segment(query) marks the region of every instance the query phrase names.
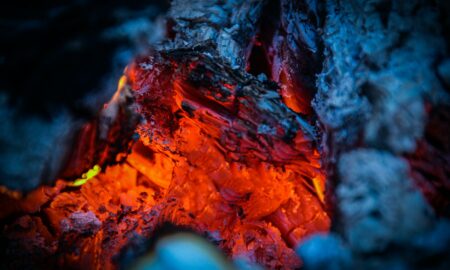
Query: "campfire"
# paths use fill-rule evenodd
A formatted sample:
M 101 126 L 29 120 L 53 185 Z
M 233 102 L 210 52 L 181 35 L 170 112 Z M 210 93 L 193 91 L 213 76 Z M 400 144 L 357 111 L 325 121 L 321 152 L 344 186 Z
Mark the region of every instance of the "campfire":
M 345 59 L 350 41 L 341 39 L 333 20 L 350 29 L 359 29 L 358 25 L 345 21 L 344 16 L 359 18 L 350 4 L 342 4 L 342 10 L 333 9 L 331 2 L 324 6 L 307 1 L 217 1 L 210 5 L 204 1 L 173 1 L 165 22 L 166 32 L 165 38 L 134 58 L 125 69 L 115 92 L 93 117 L 78 126 L 56 177 L 43 181 L 31 190 L 22 192 L 3 186 L 0 194 L 1 246 L 5 268 L 50 268 L 105 269 L 155 267 L 161 242 L 182 232 L 188 235 L 188 245 L 214 248 L 205 260 L 221 257 L 216 262 L 226 268 L 240 268 L 230 263 L 242 260 L 251 266 L 275 269 L 330 269 L 332 263 L 341 269 L 384 265 L 389 251 L 407 266 L 421 265 L 438 255 L 446 254 L 450 239 L 447 222 L 449 199 L 448 141 L 434 131 L 447 127 L 448 107 L 423 101 L 418 95 L 392 94 L 390 86 L 395 82 L 400 89 L 409 82 L 397 81 L 373 68 L 372 60 L 361 60 L 363 68 L 377 73 L 366 75 Z M 411 262 L 407 252 L 434 247 Z M 420 120 L 407 118 L 412 111 L 423 116 Z M 402 123 L 387 131 L 390 121 Z M 446 268 L 448 259 L 435 264 Z M 428 125 L 423 124 L 426 114 L 431 119 Z M 421 125 L 425 135 L 413 128 Z M 371 37 L 363 37 L 361 42 L 369 42 Z M 145 256 L 152 258 L 146 267 Z M 388 12 L 375 9 L 366 12 Z M 369 58 L 376 53 L 366 52 Z

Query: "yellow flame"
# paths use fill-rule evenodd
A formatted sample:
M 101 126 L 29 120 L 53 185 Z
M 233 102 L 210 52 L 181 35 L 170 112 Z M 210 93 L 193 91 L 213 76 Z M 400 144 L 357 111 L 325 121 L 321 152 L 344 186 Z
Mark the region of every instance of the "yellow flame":
M 89 180 L 97 175 L 101 172 L 101 168 L 99 165 L 95 165 L 94 167 L 90 169 L 85 173 L 82 174 L 81 178 L 79 178 L 73 181 L 70 186 L 80 186 L 84 184 Z

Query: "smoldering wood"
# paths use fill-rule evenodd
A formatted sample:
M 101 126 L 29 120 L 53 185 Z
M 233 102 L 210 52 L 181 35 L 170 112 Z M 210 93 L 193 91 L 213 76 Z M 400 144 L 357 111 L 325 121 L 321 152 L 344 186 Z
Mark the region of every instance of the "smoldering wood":
M 308 269 L 320 269 L 331 262 L 338 264 L 340 269 L 389 267 L 398 266 L 415 269 L 427 264 L 431 257 L 448 258 L 449 243 L 448 220 L 435 215 L 423 195 L 414 185 L 418 182 L 425 187 L 427 199 L 442 198 L 440 194 L 448 192 L 448 176 L 443 176 L 448 169 L 448 164 L 426 176 L 426 168 L 433 167 L 429 154 L 433 151 L 436 162 L 449 154 L 447 150 L 440 151 L 435 148 L 448 149 L 448 140 L 439 139 L 428 145 L 430 135 L 424 136 L 424 131 L 431 135 L 433 129 L 449 129 L 443 118 L 436 123 L 436 113 L 445 111 L 449 101 L 448 87 L 439 72 L 436 66 L 444 65 L 449 54 L 448 44 L 442 34 L 445 27 L 440 18 L 445 12 L 444 3 L 433 4 L 425 1 L 411 1 L 407 3 L 383 1 L 350 1 L 346 2 L 326 1 L 322 38 L 324 47 L 324 63 L 322 72 L 318 74 L 317 91 L 313 102 L 313 106 L 325 131 L 324 141 L 330 166 L 330 184 L 334 186 L 335 202 L 337 209 L 336 231 L 328 237 L 316 237 L 298 249 Z M 328 252 L 323 260 L 318 260 L 312 248 L 316 245 Z M 446 269 L 450 263 L 447 259 L 433 261 L 436 269 Z M 427 127 L 427 118 L 432 118 L 433 128 Z M 404 159 L 405 155 L 414 157 L 408 162 Z M 437 241 L 431 240 L 432 236 L 440 235 Z M 442 209 L 437 206 L 437 210 L 442 216 Z M 436 108 L 429 112 L 428 107 Z M 380 257 L 374 254 L 386 254 Z
M 284 79 L 296 89 L 302 88 L 315 98 L 311 109 L 318 117 L 307 116 L 307 111 L 297 112 L 293 126 L 303 129 L 313 140 L 318 138 L 322 144 L 322 155 L 327 166 L 331 190 L 335 198 L 330 197 L 337 210 L 335 229 L 327 236 L 317 236 L 300 246 L 298 252 L 304 261 L 306 269 L 323 269 L 331 265 L 346 269 L 353 267 L 372 268 L 399 266 L 411 268 L 425 264 L 431 259 L 442 258 L 434 263 L 443 269 L 448 268 L 448 253 L 450 240 L 448 220 L 435 215 L 424 197 L 414 185 L 414 180 L 428 187 L 430 194 L 438 193 L 442 201 L 448 189 L 448 141 L 436 135 L 435 129 L 448 130 L 447 118 L 449 97 L 448 39 L 442 37 L 441 21 L 446 5 L 438 0 L 438 6 L 424 1 L 415 1 L 404 3 L 381 1 L 329 1 L 324 3 L 317 1 L 279 1 L 280 24 L 265 26 L 273 33 L 261 40 L 266 51 L 274 53 L 268 60 L 271 66 L 269 77 L 279 83 Z M 263 92 L 274 93 L 280 91 L 263 76 L 250 76 L 244 70 L 252 52 L 253 41 L 263 24 L 264 1 L 233 1 L 228 4 L 221 1 L 181 1 L 174 1 L 169 14 L 173 28 L 168 40 L 155 49 L 173 59 L 188 59 L 204 55 L 210 70 L 226 81 L 236 73 L 240 85 L 250 82 L 253 87 L 267 89 L 245 93 L 252 99 L 259 101 Z M 20 227 L 39 228 L 42 238 L 32 240 L 47 255 L 55 253 L 54 243 L 41 216 L 26 216 L 14 222 Z M 86 224 L 86 233 L 93 233 L 99 224 L 89 213 L 73 215 L 65 221 L 67 233 L 64 243 L 76 239 L 86 241 L 75 234 L 76 226 L 70 225 L 76 220 Z M 112 215 L 106 222 L 111 236 L 119 230 L 118 217 Z M 431 164 L 437 156 L 442 170 L 430 182 L 426 170 L 436 172 Z M 133 227 L 140 222 L 124 212 L 124 222 Z M 275 121 L 294 114 L 288 110 L 272 117 Z M 441 114 L 440 119 L 430 122 L 434 128 L 427 127 L 427 117 L 432 119 Z M 273 105 L 278 111 L 287 109 L 277 100 Z M 184 107 L 187 113 L 196 108 L 186 103 Z M 24 249 L 24 254 L 36 256 L 32 250 Z M 147 213 L 143 218 L 151 220 L 153 215 Z M 46 236 L 53 241 L 42 244 Z M 146 242 L 136 236 L 136 243 Z M 427 106 L 433 107 L 432 113 L 427 112 Z M 449 217 L 445 208 L 442 215 Z M 229 68 L 224 71 L 222 63 Z M 48 202 L 55 196 L 49 195 Z
M 227 131 L 226 142 L 222 142 L 223 147 L 243 155 L 249 150 L 249 158 L 266 159 L 275 164 L 289 162 L 308 167 L 308 157 L 318 137 L 312 118 L 297 114 L 282 103 L 277 84 L 268 80 L 269 74 L 249 74 L 245 70 L 259 25 L 264 1 L 244 1 L 208 3 L 204 1 L 176 1 L 170 13 L 173 24 L 174 37 L 157 47 L 153 55 L 156 61 L 141 61 L 143 69 L 153 66 L 156 73 L 158 66 L 168 65 L 172 62 L 188 67 L 190 63 L 203 66 L 203 74 L 201 69 L 178 71 L 175 75 L 186 75 L 195 86 L 207 85 L 216 98 L 218 108 L 210 107 L 212 111 L 223 112 L 220 105 L 229 97 L 236 100 L 236 109 L 227 113 L 236 119 L 236 124 Z M 98 197 L 93 194 L 90 185 L 100 183 L 95 181 L 76 191 L 63 182 L 57 182 L 54 187 L 34 191 L 20 203 L 5 210 L 4 216 L 23 211 L 31 213 L 15 220 L 3 232 L 2 236 L 6 241 L 6 251 L 15 255 L 6 262 L 9 266 L 25 266 L 47 262 L 51 265 L 65 264 L 83 246 L 95 255 L 84 257 L 86 261 L 74 261 L 74 265 L 118 265 L 111 258 L 116 258 L 136 241 L 142 243 L 142 236 L 148 240 L 161 223 L 170 219 L 171 213 L 177 213 L 180 222 L 191 222 L 192 217 L 184 212 L 175 198 L 169 198 L 149 212 L 143 197 L 139 198 L 140 204 L 131 207 L 126 205 L 123 192 L 114 189 L 115 184 L 105 188 L 96 186 L 97 190 L 108 193 Z M 119 98 L 114 97 L 96 120 L 84 126 L 78 137 L 81 142 L 69 158 L 69 166 L 64 172 L 69 176 L 75 176 L 97 163 L 104 167 L 118 161 L 116 157 L 120 150 L 125 153 L 132 140 L 131 131 L 136 118 L 132 111 L 135 104 L 140 102 L 139 97 L 133 103 L 133 97 L 127 99 L 128 85 L 117 91 Z M 254 248 L 267 266 L 279 267 L 283 265 L 298 266 L 299 261 L 294 252 L 276 231 L 266 234 L 264 229 L 255 229 L 248 229 L 248 234 L 259 239 Z M 308 201 L 320 209 L 320 203 L 312 191 L 307 191 Z M 195 105 L 186 103 L 182 106 L 186 114 L 195 113 Z M 288 62 L 282 64 L 286 74 L 301 72 L 297 69 L 287 69 Z M 161 103 L 154 106 L 152 117 L 158 116 Z M 305 135 L 305 141 L 294 140 L 297 133 Z M 276 156 L 275 147 L 284 148 L 282 155 Z M 147 196 L 151 192 L 144 188 L 138 196 Z M 215 239 L 225 245 L 233 239 Z M 231 85 L 236 89 L 233 94 L 223 84 Z M 237 135 L 243 130 L 246 138 L 241 141 Z M 271 249 L 263 250 L 257 245 L 269 245 Z M 19 260 L 24 255 L 33 259 L 26 261 Z M 93 245 L 93 241 L 101 241 L 103 246 Z M 62 261 L 56 261 L 55 254 L 60 254 Z M 29 235 L 40 235 L 27 241 Z M 177 120 L 173 119 L 168 125 L 175 124 Z M 130 177 L 129 184 L 137 180 Z M 263 222 L 256 227 L 265 228 Z M 141 237 L 128 237 L 139 233 Z M 313 174 L 304 176 L 312 179 Z M 170 112 L 163 115 L 170 118 Z M 124 163 L 124 170 L 130 166 Z M 209 78 L 204 74 L 213 74 Z M 232 150 L 237 145 L 239 150 Z

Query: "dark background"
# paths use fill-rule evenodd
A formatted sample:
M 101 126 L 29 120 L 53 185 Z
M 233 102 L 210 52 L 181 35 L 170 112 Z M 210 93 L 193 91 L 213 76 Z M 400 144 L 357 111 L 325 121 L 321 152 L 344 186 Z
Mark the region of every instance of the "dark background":
M 75 116 L 88 117 L 95 111 L 86 104 L 86 97 L 96 91 L 103 91 L 111 86 L 108 81 L 116 81 L 126 64 L 138 52 L 139 42 L 135 34 L 121 33 L 119 27 L 138 19 L 145 24 L 145 20 L 152 21 L 159 15 L 164 13 L 169 6 L 169 0 L 130 0 L 126 1 L 112 0 L 103 1 L 99 0 L 44 0 L 34 1 L 14 0 L 0 3 L 0 28 L 1 32 L 0 53 L 0 92 L 6 92 L 11 106 L 19 109 L 23 113 L 50 117 L 63 107 L 68 108 Z

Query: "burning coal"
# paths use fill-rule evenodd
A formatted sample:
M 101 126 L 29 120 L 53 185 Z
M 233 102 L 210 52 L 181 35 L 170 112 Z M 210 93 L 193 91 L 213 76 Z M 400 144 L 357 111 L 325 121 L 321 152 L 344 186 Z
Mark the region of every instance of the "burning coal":
M 47 263 L 50 257 L 52 265 L 97 268 L 101 267 L 112 268 L 117 264 L 114 260 L 137 238 L 152 239 L 160 228 L 168 224 L 188 229 L 206 237 L 231 257 L 245 257 L 251 261 L 270 268 L 294 268 L 300 266 L 300 261 L 292 249 L 309 234 L 329 231 L 330 219 L 325 209 L 325 176 L 317 146 L 317 130 L 311 123 L 284 103 L 279 86 L 263 75 L 256 77 L 239 66 L 247 66 L 245 62 L 232 63 L 210 42 L 200 43 L 191 48 L 177 48 L 176 41 L 173 48 L 162 48 L 138 59 L 127 68 L 112 99 L 102 110 L 97 119 L 83 127 L 66 168 L 62 175 L 66 178 L 77 178 L 71 183 L 60 181 L 53 187 L 41 187 L 20 200 L 9 198 L 10 208 L 2 213 L 5 217 L 17 212 L 27 214 L 7 225 L 4 235 L 15 245 L 9 247 L 17 258 L 24 256 L 31 257 L 34 263 Z M 290 103 L 298 111 L 309 111 L 287 93 Z M 261 9 L 260 5 L 252 6 L 242 5 L 243 9 Z
M 428 55 L 441 55 L 437 48 L 426 54 L 415 37 L 430 33 L 406 23 L 402 31 L 416 34 L 382 39 L 390 28 L 393 33 L 402 32 L 388 22 L 399 9 L 413 17 L 413 11 L 399 4 L 368 4 L 304 1 L 213 1 L 211 5 L 203 1 L 174 0 L 168 13 L 166 37 L 129 63 L 119 81 L 117 90 L 92 120 L 83 124 L 76 134 L 57 179 L 24 194 L 3 188 L 0 193 L 1 247 L 8 256 L 3 262 L 7 268 L 63 268 L 113 269 L 132 267 L 145 253 L 180 252 L 166 243 L 173 241 L 197 254 L 202 261 L 227 267 L 242 258 L 253 265 L 274 269 L 328 269 L 331 264 L 341 269 L 399 265 L 406 266 L 419 265 L 447 252 L 450 240 L 447 221 L 439 217 L 448 215 L 448 141 L 438 134 L 448 119 L 447 107 L 437 104 L 436 97 L 448 98 L 443 89 L 430 91 L 432 78 L 446 79 L 445 66 L 440 66 L 441 76 L 430 73 L 432 62 Z M 196 234 L 216 246 L 220 252 L 203 250 L 203 240 L 191 234 Z M 403 73 L 414 74 L 423 79 L 422 87 L 411 87 L 419 84 Z M 417 67 L 404 62 L 405 55 L 417 62 L 423 58 L 423 65 Z M 359 4 L 365 7 L 360 9 L 375 15 L 368 18 L 358 18 Z M 428 250 L 413 260 L 407 254 L 418 250 Z M 424 4 L 416 4 L 416 11 L 428 12 Z M 382 54 L 374 48 L 376 43 L 385 44 Z M 386 254 L 399 260 L 389 265 Z M 384 10 L 392 15 L 388 19 L 380 15 Z M 428 26 L 430 16 L 419 17 Z M 173 232 L 187 232 L 177 238 Z M 425 116 L 430 116 L 429 124 L 425 126 Z
M 103 164 L 104 172 L 99 173 L 100 167 L 96 165 L 71 184 L 60 181 L 55 187 L 43 187 L 27 196 L 14 211 L 38 212 L 38 216 L 26 216 L 11 224 L 9 236 L 19 242 L 22 253 L 41 244 L 48 256 L 56 252 L 59 258 L 57 263 L 91 267 L 112 266 L 112 259 L 135 237 L 151 238 L 155 230 L 167 223 L 186 228 L 205 236 L 231 257 L 245 256 L 254 262 L 271 268 L 300 266 L 300 262 L 292 249 L 309 234 L 328 231 L 330 220 L 324 206 L 325 177 L 314 141 L 316 137 L 315 129 L 283 103 L 276 84 L 265 79 L 261 80 L 245 72 L 233 69 L 217 56 L 208 56 L 197 50 L 188 51 L 163 51 L 140 59 L 129 66 L 116 94 L 103 110 L 95 136 L 89 135 L 91 123 L 86 126 L 80 136 L 80 150 L 86 145 L 95 149 L 99 137 L 110 141 L 116 126 L 141 114 L 142 119 L 134 128 L 135 135 L 128 152 L 117 165 L 106 166 L 107 154 L 94 153 L 95 161 Z M 76 168 L 84 162 L 89 149 L 75 155 L 69 168 Z M 122 107 L 133 108 L 132 117 Z M 18 226 L 22 232 L 14 232 Z

